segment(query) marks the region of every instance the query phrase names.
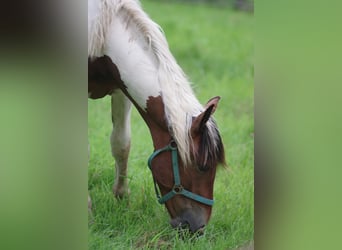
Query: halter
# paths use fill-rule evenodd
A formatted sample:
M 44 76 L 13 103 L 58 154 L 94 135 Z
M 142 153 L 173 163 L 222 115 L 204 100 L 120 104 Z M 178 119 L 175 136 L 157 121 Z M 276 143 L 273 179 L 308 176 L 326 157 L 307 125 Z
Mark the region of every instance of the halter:
M 161 197 L 161 194 L 157 186 L 156 180 L 153 176 L 154 185 L 157 198 L 159 203 L 163 204 L 170 199 L 176 195 L 182 195 L 186 197 L 191 199 L 209 206 L 213 206 L 214 200 L 212 200 L 191 192 L 187 190 L 181 185 L 180 180 L 178 161 L 178 156 L 177 145 L 173 139 L 169 144 L 163 148 L 157 150 L 152 153 L 148 160 L 148 166 L 152 172 L 152 161 L 155 157 L 163 152 L 167 151 L 171 151 L 172 159 L 172 166 L 174 178 L 174 185 L 171 191 Z

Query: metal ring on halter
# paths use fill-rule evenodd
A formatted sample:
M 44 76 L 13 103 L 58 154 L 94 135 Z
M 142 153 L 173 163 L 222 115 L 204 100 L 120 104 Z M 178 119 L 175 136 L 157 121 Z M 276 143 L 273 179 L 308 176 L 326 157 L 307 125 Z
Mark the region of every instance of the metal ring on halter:
M 179 194 L 182 193 L 183 189 L 184 189 L 182 185 L 174 185 L 172 189 L 172 190 L 175 194 Z
M 173 140 L 171 140 L 169 144 L 170 151 L 171 150 L 176 150 L 177 149 L 177 145 L 175 141 Z

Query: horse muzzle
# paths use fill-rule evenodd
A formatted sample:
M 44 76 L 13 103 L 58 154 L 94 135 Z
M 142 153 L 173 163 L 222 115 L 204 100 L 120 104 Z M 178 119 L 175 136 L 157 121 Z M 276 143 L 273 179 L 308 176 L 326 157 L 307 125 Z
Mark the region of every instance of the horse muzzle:
M 187 229 L 192 233 L 196 233 L 200 234 L 200 235 L 204 233 L 204 228 L 206 224 L 206 220 L 204 218 L 205 216 L 196 214 L 195 211 L 188 209 L 190 210 L 186 210 L 178 217 L 171 219 L 170 223 L 173 228 L 182 229 Z

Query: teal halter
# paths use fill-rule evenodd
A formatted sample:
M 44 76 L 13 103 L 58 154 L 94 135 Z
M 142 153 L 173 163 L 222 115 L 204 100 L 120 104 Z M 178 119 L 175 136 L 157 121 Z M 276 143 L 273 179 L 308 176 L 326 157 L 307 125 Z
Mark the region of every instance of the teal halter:
M 174 179 L 174 185 L 171 191 L 161 197 L 161 194 L 157 186 L 157 184 L 155 179 L 153 176 L 155 190 L 158 201 L 161 204 L 163 204 L 170 199 L 176 195 L 182 195 L 186 197 L 191 199 L 209 206 L 213 206 L 214 200 L 209 199 L 199 195 L 191 192 L 187 190 L 181 185 L 180 180 L 178 161 L 178 154 L 176 142 L 172 140 L 169 144 L 163 148 L 157 150 L 149 157 L 148 161 L 148 165 L 151 171 L 152 171 L 152 160 L 158 155 L 163 152 L 167 151 L 171 151 L 172 157 L 172 164 Z

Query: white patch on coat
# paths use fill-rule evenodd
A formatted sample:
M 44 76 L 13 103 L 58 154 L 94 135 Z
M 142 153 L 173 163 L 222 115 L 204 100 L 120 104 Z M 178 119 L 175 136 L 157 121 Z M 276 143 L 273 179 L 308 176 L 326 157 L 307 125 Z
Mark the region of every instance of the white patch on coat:
M 147 101 L 150 96 L 156 97 L 161 94 L 161 89 L 158 80 L 158 64 L 152 50 L 151 49 L 142 33 L 133 26 L 128 29 L 126 24 L 121 20 L 120 16 L 116 15 L 108 29 L 106 44 L 104 50 L 104 54 L 109 56 L 120 72 L 120 76 L 124 83 L 129 93 L 141 108 L 146 109 Z

